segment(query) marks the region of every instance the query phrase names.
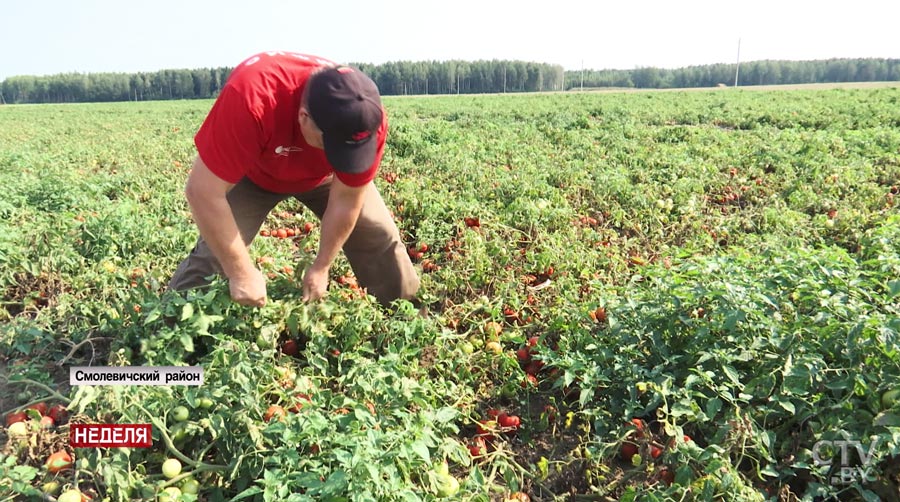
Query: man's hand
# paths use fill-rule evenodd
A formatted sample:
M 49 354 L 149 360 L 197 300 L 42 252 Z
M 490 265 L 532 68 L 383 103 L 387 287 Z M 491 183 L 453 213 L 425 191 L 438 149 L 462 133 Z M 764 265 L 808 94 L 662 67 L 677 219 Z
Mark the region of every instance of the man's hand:
M 314 264 L 305 271 L 303 279 L 303 301 L 314 301 L 320 299 L 326 294 L 328 282 L 328 268 L 323 268 Z
M 265 280 L 261 272 L 253 266 L 244 273 L 238 274 L 229 278 L 229 284 L 230 294 L 233 300 L 241 305 L 255 307 L 261 307 L 265 305 L 267 296 Z
M 328 283 L 328 272 L 335 258 L 351 233 L 356 223 L 365 199 L 366 192 L 370 187 L 372 183 L 359 187 L 351 187 L 346 185 L 335 176 L 331 185 L 327 207 L 323 216 L 319 250 L 313 263 L 306 271 L 303 279 L 304 301 L 313 301 L 319 299 L 325 295 Z

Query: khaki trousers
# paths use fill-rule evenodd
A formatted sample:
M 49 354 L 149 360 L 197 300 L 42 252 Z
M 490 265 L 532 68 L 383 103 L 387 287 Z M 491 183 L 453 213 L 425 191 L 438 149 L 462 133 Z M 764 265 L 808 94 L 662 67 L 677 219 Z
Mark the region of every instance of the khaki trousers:
M 419 287 L 420 281 L 401 239 L 398 229 L 374 184 L 369 184 L 360 216 L 352 232 L 342 248 L 360 285 L 364 287 L 384 306 L 397 299 L 413 299 Z M 245 177 L 227 193 L 227 199 L 244 242 L 249 247 L 269 212 L 282 200 L 293 197 L 309 208 L 320 220 L 326 210 L 331 180 L 307 192 L 291 194 L 282 194 L 265 191 Z M 201 236 L 190 254 L 177 268 L 169 284 L 169 289 L 179 291 L 208 285 L 207 277 L 216 274 L 223 275 L 221 266 Z

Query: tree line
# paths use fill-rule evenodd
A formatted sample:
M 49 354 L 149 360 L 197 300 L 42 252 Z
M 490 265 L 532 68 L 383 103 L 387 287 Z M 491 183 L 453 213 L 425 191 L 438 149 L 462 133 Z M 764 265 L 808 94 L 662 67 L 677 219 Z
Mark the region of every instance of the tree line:
M 864 58 L 860 59 L 838 59 L 807 61 L 783 61 L 771 60 L 753 61 L 739 64 L 715 64 L 672 69 L 663 69 L 647 67 L 630 70 L 566 71 L 566 89 L 609 87 L 636 88 L 678 88 L 728 86 L 734 85 L 737 77 L 737 86 L 847 82 L 900 81 L 900 59 L 882 59 Z
M 210 98 L 216 96 L 226 81 L 232 67 L 168 70 L 145 73 L 69 73 L 46 76 L 19 76 L 7 78 L 0 85 L 0 95 L 5 103 L 44 103 L 194 99 Z M 391 62 L 378 65 L 362 63 L 352 64 L 365 72 L 375 81 L 383 95 L 435 94 L 513 92 L 536 92 L 563 89 L 564 73 L 562 66 L 539 63 L 516 61 L 451 61 Z
M 733 85 L 737 73 L 738 85 L 763 85 L 835 82 L 900 81 L 900 59 L 877 59 L 867 58 L 806 61 L 753 61 L 740 64 L 715 64 L 672 69 L 647 67 L 630 70 L 586 70 L 564 71 L 560 65 L 507 60 L 390 62 L 378 65 L 365 63 L 354 64 L 373 78 L 383 95 L 529 92 L 556 91 L 580 88 L 614 87 L 623 88 L 676 88 Z M 230 67 L 165 70 L 154 72 L 124 73 L 69 73 L 46 76 L 16 76 L 5 79 L 0 86 L 0 103 L 45 103 L 198 99 L 216 97 L 231 71 Z

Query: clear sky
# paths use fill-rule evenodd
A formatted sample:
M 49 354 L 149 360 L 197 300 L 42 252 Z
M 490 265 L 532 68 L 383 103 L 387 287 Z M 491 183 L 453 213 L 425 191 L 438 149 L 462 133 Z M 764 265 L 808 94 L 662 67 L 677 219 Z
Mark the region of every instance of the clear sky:
M 155 0 L 151 2 L 124 0 L 1 0 L 0 5 L 0 79 L 19 74 L 42 75 L 66 72 L 128 72 L 178 68 L 233 66 L 252 54 L 269 50 L 288 50 L 320 55 L 339 62 L 380 63 L 399 60 L 512 59 L 560 64 L 567 69 L 602 68 L 632 69 L 640 66 L 675 67 L 736 61 L 739 37 L 742 61 L 765 59 L 825 59 L 835 57 L 900 57 L 900 0 L 777 0 L 732 1 L 726 0 L 513 1 L 473 0 Z

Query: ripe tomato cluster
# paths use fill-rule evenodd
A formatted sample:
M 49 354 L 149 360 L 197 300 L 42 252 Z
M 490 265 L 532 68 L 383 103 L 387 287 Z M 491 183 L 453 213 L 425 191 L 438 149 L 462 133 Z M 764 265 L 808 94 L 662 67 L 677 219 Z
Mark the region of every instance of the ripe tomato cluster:
M 440 269 L 440 268 L 432 258 L 425 258 L 426 253 L 431 249 L 429 245 L 425 243 L 421 243 L 416 246 L 410 246 L 407 248 L 407 252 L 410 258 L 413 262 L 421 262 L 423 272 L 433 272 Z
M 275 419 L 283 422 L 289 413 L 300 413 L 304 407 L 314 405 L 310 395 L 305 393 L 296 393 L 293 399 L 293 404 L 287 409 L 280 405 L 270 405 L 267 409 L 263 417 L 265 422 L 269 422 Z
M 14 424 L 20 422 L 24 422 L 29 419 L 28 410 L 34 410 L 39 416 L 38 420 L 42 428 L 52 428 L 68 421 L 69 414 L 65 406 L 61 404 L 57 404 L 51 407 L 45 402 L 31 404 L 21 411 L 9 413 L 6 418 L 6 426 L 9 427 Z
M 471 455 L 476 458 L 486 455 L 503 436 L 513 436 L 518 432 L 522 424 L 521 418 L 517 415 L 513 415 L 495 408 L 491 408 L 486 411 L 486 418 L 479 420 L 476 424 L 476 433 L 469 443 L 468 447 Z
M 534 359 L 532 356 L 536 354 L 539 341 L 539 337 L 534 336 L 529 338 L 525 345 L 516 351 L 516 355 L 526 374 L 525 378 L 520 385 L 524 388 L 529 388 L 538 386 L 537 376 L 544 366 L 543 360 Z
M 273 237 L 283 239 L 298 236 L 303 236 L 309 234 L 316 226 L 310 222 L 306 222 L 299 228 L 288 227 L 286 228 L 279 228 L 271 230 L 267 229 L 260 230 L 259 235 L 263 237 Z
M 18 440 L 26 438 L 32 433 L 39 429 L 52 429 L 68 421 L 69 414 L 65 406 L 61 404 L 50 406 L 45 402 L 40 402 L 28 406 L 22 410 L 10 413 L 6 417 L 7 432 L 11 440 Z M 49 455 L 44 464 L 49 473 L 55 474 L 71 468 L 74 464 L 74 456 L 63 448 Z
M 676 438 L 670 438 L 664 445 L 653 432 L 645 421 L 639 418 L 632 418 L 630 422 L 626 424 L 630 430 L 620 448 L 620 457 L 623 461 L 636 465 L 646 456 L 653 460 L 659 459 L 664 453 L 666 449 L 674 449 L 676 445 Z M 674 481 L 674 473 L 670 467 L 662 466 L 659 471 L 659 476 L 662 481 L 669 485 Z M 692 438 L 685 434 L 682 438 L 683 442 L 688 443 L 692 442 Z

